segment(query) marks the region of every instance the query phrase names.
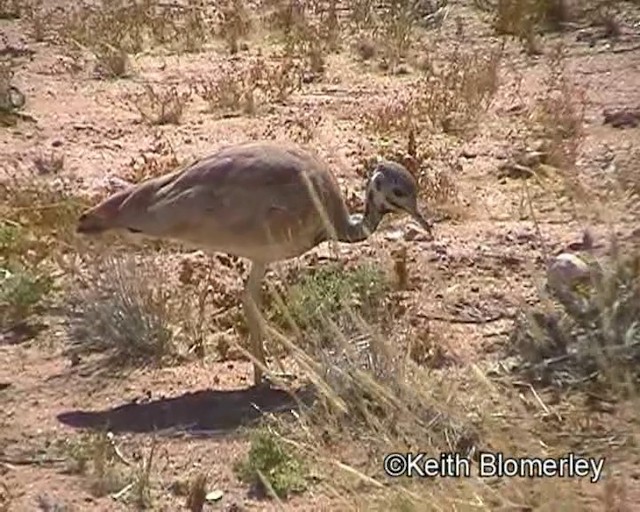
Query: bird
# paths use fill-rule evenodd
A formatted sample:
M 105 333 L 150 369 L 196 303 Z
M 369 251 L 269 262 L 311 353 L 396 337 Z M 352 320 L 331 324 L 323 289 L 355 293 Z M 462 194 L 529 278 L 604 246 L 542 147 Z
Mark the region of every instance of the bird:
M 256 140 L 225 146 L 178 170 L 133 184 L 112 194 L 79 215 L 75 232 L 85 236 L 94 236 L 111 231 L 173 241 L 207 252 L 227 254 L 248 260 L 250 265 L 241 300 L 249 335 L 254 385 L 268 384 L 263 338 L 264 329 L 260 314 L 262 282 L 269 264 L 298 257 L 325 241 L 356 243 L 366 240 L 377 228 L 386 214 L 407 213 L 431 236 L 433 223 L 418 208 L 418 184 L 407 168 L 395 161 L 380 159 L 368 175 L 364 213 L 350 214 L 335 176 L 329 167 L 311 150 L 289 143 L 266 140 Z

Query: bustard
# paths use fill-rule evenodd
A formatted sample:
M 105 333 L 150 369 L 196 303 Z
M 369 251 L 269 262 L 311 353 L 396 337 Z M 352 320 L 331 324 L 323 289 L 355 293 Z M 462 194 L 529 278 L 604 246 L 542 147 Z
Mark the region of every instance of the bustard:
M 330 169 L 312 154 L 296 146 L 269 142 L 250 142 L 224 148 L 180 170 L 144 181 L 115 193 L 81 215 L 77 227 L 77 233 L 92 235 L 111 230 L 127 231 L 156 238 L 171 239 L 213 252 L 222 252 L 248 259 L 252 264 L 245 284 L 242 303 L 248 327 L 254 364 L 254 384 L 261 384 L 266 364 L 263 345 L 263 331 L 260 314 L 260 291 L 267 264 L 299 256 L 328 239 L 351 243 L 365 240 L 377 227 L 385 214 L 392 212 L 406 212 L 430 233 L 432 224 L 424 218 L 417 206 L 417 187 L 414 178 L 401 164 L 382 160 L 373 170 L 366 186 L 366 204 L 364 214 L 350 215 L 335 178 Z

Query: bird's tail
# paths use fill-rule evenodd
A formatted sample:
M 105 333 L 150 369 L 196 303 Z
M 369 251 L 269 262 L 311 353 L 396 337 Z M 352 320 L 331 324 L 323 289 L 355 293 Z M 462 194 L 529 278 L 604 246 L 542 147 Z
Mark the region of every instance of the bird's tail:
M 110 196 L 97 205 L 87 210 L 79 217 L 76 232 L 82 234 L 98 234 L 118 227 L 119 213 L 122 205 L 131 193 L 131 189 L 125 189 Z

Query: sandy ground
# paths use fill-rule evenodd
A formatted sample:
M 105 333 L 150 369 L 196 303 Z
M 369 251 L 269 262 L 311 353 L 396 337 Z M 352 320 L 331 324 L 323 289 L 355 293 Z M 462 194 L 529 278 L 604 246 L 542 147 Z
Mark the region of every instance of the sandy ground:
M 26 32 L 26 21 L 4 19 L 0 24 L 6 42 L 33 50 L 32 58 L 21 58 L 13 81 L 27 97 L 25 111 L 37 120 L 36 124 L 24 121 L 0 131 L 0 152 L 3 165 L 32 174 L 36 157 L 53 151 L 64 155 L 63 175 L 75 178 L 80 188 L 105 194 L 108 176 L 128 177 L 131 161 L 142 153 L 153 154 L 159 134 L 170 141 L 180 161 L 186 162 L 231 143 L 260 138 L 293 138 L 287 126 L 303 113 L 318 119 L 310 143 L 332 166 L 345 192 L 360 193 L 363 179 L 356 172 L 360 159 L 376 152 L 375 137 L 363 131 L 357 115 L 379 100 L 401 93 L 409 76 L 385 76 L 372 64 L 359 62 L 347 49 L 328 58 L 326 76 L 291 96 L 285 104 L 265 106 L 257 115 L 223 118 L 211 115 L 196 97 L 190 102 L 180 124 L 149 128 L 123 99 L 144 80 L 188 84 L 207 74 L 215 74 L 225 53 L 214 51 L 176 56 L 145 55 L 135 58 L 136 76 L 126 80 L 96 80 L 88 68 L 77 73 L 66 72 L 61 47 L 49 42 L 35 42 Z M 225 492 L 221 510 L 269 510 L 277 505 L 251 497 L 232 472 L 233 461 L 248 449 L 248 441 L 236 430 L 258 416 L 252 402 L 265 411 L 291 406 L 287 393 L 250 389 L 251 365 L 243 360 L 190 362 L 168 368 L 136 370 L 125 379 L 96 376 L 71 365 L 64 352 L 64 333 L 51 328 L 27 343 L 0 342 L 0 383 L 9 383 L 0 393 L 3 414 L 0 447 L 9 455 L 46 452 L 58 440 L 74 435 L 75 428 L 94 426 L 107 419 L 124 453 L 147 453 L 153 427 L 162 429 L 154 510 L 179 510 L 184 500 L 169 491 L 177 475 L 188 475 L 205 466 L 215 487 Z M 501 88 L 473 138 L 449 146 L 456 165 L 450 169 L 462 204 L 460 217 L 436 224 L 434 241 L 419 237 L 407 243 L 411 289 L 405 293 L 407 328 L 437 330 L 448 365 L 458 368 L 490 358 L 508 342 L 514 312 L 524 303 L 535 303 L 547 254 L 556 254 L 582 239 L 583 230 L 588 227 L 599 244 L 606 243 L 607 226 L 588 216 L 590 205 L 579 205 L 580 215 L 576 220 L 568 207 L 558 205 L 552 197 L 539 194 L 538 232 L 531 219 L 523 218 L 521 180 L 500 179 L 498 166 L 506 161 L 518 135 L 511 134 L 514 107 L 537 90 L 544 58 L 525 56 L 515 43 L 509 46 L 501 68 Z M 640 107 L 640 49 L 620 51 L 637 43 L 638 20 L 627 14 L 619 43 L 600 38 L 593 47 L 577 40 L 577 29 L 564 33 L 569 77 L 586 92 L 585 134 L 578 160 L 578 172 L 586 185 L 606 178 L 608 162 L 630 155 L 640 141 L 638 128 L 619 129 L 603 123 L 605 109 Z M 67 504 L 69 510 L 126 510 L 126 506 L 112 499 L 91 497 L 82 478 L 66 474 L 55 464 L 1 464 L 0 476 L 15 497 L 9 510 L 36 511 L 38 495 Z M 413 226 L 404 218 L 389 219 L 367 243 L 342 249 L 345 260 L 375 259 L 391 266 L 391 251 Z M 287 509 L 312 510 L 341 509 L 328 496 L 312 491 L 287 502 Z M 503 315 L 501 320 L 482 324 L 454 324 L 423 317 L 472 314 Z M 640 238 L 636 216 L 629 212 L 616 215 L 616 232 L 627 241 Z M 488 25 L 470 28 L 469 45 L 491 40 Z M 220 266 L 220 279 L 238 289 L 241 277 Z M 177 434 L 184 425 L 209 432 L 206 438 Z M 520 96 L 513 96 L 509 86 L 519 74 L 523 78 Z M 451 15 L 439 37 L 446 38 L 454 31 Z M 455 3 L 451 8 L 468 17 L 470 10 Z M 637 456 L 629 455 L 628 467 L 639 467 Z M 630 494 L 640 491 L 637 472 Z

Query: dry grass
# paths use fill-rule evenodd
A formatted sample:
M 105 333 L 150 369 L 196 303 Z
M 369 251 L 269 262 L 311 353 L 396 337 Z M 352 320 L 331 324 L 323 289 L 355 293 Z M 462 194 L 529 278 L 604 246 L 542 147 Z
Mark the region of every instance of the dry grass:
M 155 46 L 166 46 L 175 51 L 194 52 L 202 50 L 205 44 L 215 37 L 215 24 L 212 14 L 201 0 L 188 0 L 185 5 L 168 4 L 154 0 L 146 0 L 139 2 L 127 2 L 119 0 L 114 2 L 105 2 L 98 6 L 85 4 L 76 7 L 61 20 L 55 20 L 51 22 L 59 26 L 60 37 L 73 49 L 89 50 L 96 60 L 97 71 L 101 76 L 112 77 L 126 77 L 130 71 L 129 58 L 131 54 L 137 54 Z
M 577 388 L 593 387 L 594 391 L 605 395 L 612 390 L 635 394 L 640 383 L 640 375 L 636 369 L 640 360 L 640 328 L 637 321 L 639 313 L 640 295 L 640 254 L 619 254 L 616 240 L 612 239 L 613 255 L 599 262 L 595 260 L 592 264 L 595 270 L 591 281 L 584 289 L 572 291 L 568 294 L 554 294 L 551 300 L 546 300 L 546 308 L 529 311 L 514 334 L 514 348 L 524 361 L 519 371 L 537 385 Z
M 462 133 L 472 129 L 481 115 L 488 109 L 499 84 L 499 69 L 502 49 L 498 48 L 483 52 L 478 51 L 470 52 L 457 47 L 443 63 L 439 62 L 425 69 L 417 80 L 400 94 L 388 99 L 371 111 L 366 113 L 364 120 L 367 127 L 380 134 L 399 132 L 407 133 L 419 127 L 434 131 L 442 130 L 448 133 Z
M 135 464 L 128 460 L 117 445 L 117 440 L 112 433 L 105 431 L 85 433 L 75 438 L 65 439 L 62 443 L 58 443 L 58 451 L 64 455 L 67 460 L 67 472 L 83 476 L 92 495 L 96 497 L 109 496 L 116 501 L 122 501 L 138 510 L 150 509 L 153 505 L 151 476 L 157 444 L 152 442 L 147 455 L 140 458 L 139 462 Z
M 284 56 L 269 62 L 262 58 L 253 59 L 244 65 L 235 63 L 230 64 L 214 77 L 202 80 L 196 87 L 197 92 L 207 103 L 211 112 L 220 112 L 224 115 L 237 115 L 241 114 L 256 115 L 261 105 L 270 102 L 282 103 L 286 101 L 288 97 L 301 87 L 302 79 L 302 71 L 295 61 Z
M 228 49 L 231 54 L 236 54 L 240 47 L 240 41 L 248 36 L 251 30 L 254 25 L 249 10 L 246 5 L 244 0 L 226 0 L 220 7 L 220 13 L 221 19 L 218 28 L 220 35 L 224 39 Z
M 284 347 L 295 370 L 306 378 L 315 398 L 282 415 L 267 415 L 249 438 L 249 452 L 236 464 L 239 480 L 286 507 L 286 498 L 307 491 L 336 500 L 336 509 L 385 510 L 513 509 L 582 509 L 583 490 L 569 480 L 470 479 L 391 480 L 382 471 L 382 459 L 390 452 L 456 453 L 473 461 L 480 450 L 519 455 L 558 456 L 576 448 L 598 457 L 611 447 L 589 432 L 594 412 L 575 404 L 590 392 L 608 398 L 637 400 L 640 285 L 639 257 L 614 245 L 610 258 L 599 261 L 604 271 L 580 297 L 578 309 L 543 293 L 524 308 L 512 333 L 511 354 L 518 364 L 496 368 L 489 359 L 457 368 L 448 364 L 446 348 L 451 332 L 416 315 L 433 274 L 422 276 L 403 246 L 388 261 L 294 269 L 268 292 L 266 313 L 271 354 Z M 41 174 L 0 184 L 0 324 L 2 331 L 30 318 L 57 314 L 48 302 L 61 305 L 72 357 L 122 367 L 174 363 L 194 354 L 201 358 L 234 359 L 233 347 L 246 333 L 238 303 L 241 284 L 211 279 L 221 271 L 246 272 L 243 264 L 232 257 L 200 258 L 190 254 L 177 263 L 165 244 L 92 243 L 77 240 L 72 229 L 88 201 L 72 194 L 78 185 L 61 180 L 65 162 L 51 152 L 34 162 Z M 417 76 L 406 79 L 399 94 L 391 88 L 377 107 L 362 115 L 367 129 L 392 140 L 384 146 L 378 137 L 372 144 L 382 156 L 403 162 L 417 178 L 422 199 L 441 217 L 461 218 L 460 140 L 471 137 L 482 123 L 499 86 L 503 48 L 470 51 L 459 39 L 453 49 L 439 57 L 436 47 Z M 321 79 L 330 55 L 346 40 L 347 32 L 336 2 L 287 2 L 273 4 L 270 26 L 279 32 L 279 53 L 265 57 L 234 60 L 194 88 L 214 113 L 258 116 L 266 103 L 285 103 L 313 77 Z M 214 37 L 223 38 L 229 53 L 239 52 L 257 24 L 242 1 L 229 0 L 217 25 L 199 2 L 164 7 L 154 2 L 104 4 L 103 9 L 81 7 L 65 26 L 63 38 L 90 50 L 112 76 L 125 76 L 130 56 L 160 44 L 184 51 L 201 50 Z M 560 50 L 551 54 L 548 76 L 523 117 L 524 139 L 543 155 L 528 176 L 553 168 L 565 181 L 564 195 L 579 186 L 578 164 L 584 133 L 584 98 L 572 84 Z M 84 475 L 93 495 L 113 494 L 132 508 L 154 508 L 156 443 L 135 465 L 124 463 L 112 437 L 102 432 L 81 437 L 65 446 L 70 472 Z M 346 16 L 372 35 L 360 52 L 363 59 L 378 56 L 394 65 L 410 59 L 417 30 L 413 3 L 392 1 L 380 12 L 367 0 L 352 4 Z M 179 124 L 191 97 L 173 85 L 147 86 L 134 104 L 146 124 Z M 171 145 L 160 139 L 124 171 L 126 180 L 136 182 L 174 170 L 181 163 Z M 561 18 L 550 9 L 526 11 L 533 3 L 500 2 L 496 27 L 517 35 L 533 33 L 529 27 Z M 324 143 L 318 126 L 323 111 L 301 110 L 292 100 L 288 138 Z M 209 501 L 207 468 L 201 468 L 181 493 L 189 510 L 201 511 Z M 603 185 L 613 196 L 623 187 L 637 200 L 637 165 L 632 160 L 620 166 L 616 184 Z M 34 14 L 28 14 L 35 32 L 48 34 Z M 0 486 L 0 508 L 13 498 Z M 448 278 L 457 271 L 453 264 L 440 272 Z M 605 506 L 615 501 L 606 488 Z M 500 265 L 491 268 L 502 282 Z M 500 352 L 494 357 L 503 363 L 507 354 Z
M 107 352 L 110 361 L 119 366 L 137 364 L 142 360 L 158 364 L 167 358 L 175 355 L 168 303 L 170 295 L 168 289 L 159 289 L 151 279 L 149 271 L 141 273 L 139 268 L 140 262 L 136 263 L 130 259 L 124 261 L 108 256 L 102 265 L 91 264 L 87 272 L 77 271 L 79 281 L 69 295 L 69 317 L 70 337 L 75 343 L 72 352 L 81 354 L 94 351 Z
M 22 3 L 17 0 L 0 0 L 0 19 L 10 20 L 20 18 L 22 11 Z
M 192 94 L 191 90 L 180 90 L 178 86 L 170 84 L 168 85 L 154 85 L 147 83 L 143 85 L 143 91 L 133 96 L 130 101 L 134 107 L 140 114 L 143 121 L 151 125 L 160 125 L 171 124 L 176 125 L 180 123 L 189 100 Z

